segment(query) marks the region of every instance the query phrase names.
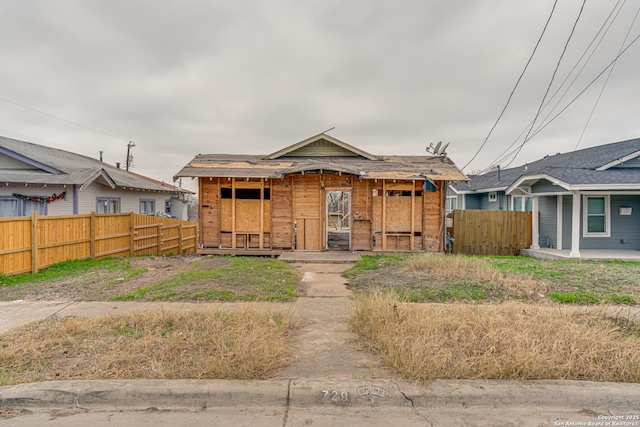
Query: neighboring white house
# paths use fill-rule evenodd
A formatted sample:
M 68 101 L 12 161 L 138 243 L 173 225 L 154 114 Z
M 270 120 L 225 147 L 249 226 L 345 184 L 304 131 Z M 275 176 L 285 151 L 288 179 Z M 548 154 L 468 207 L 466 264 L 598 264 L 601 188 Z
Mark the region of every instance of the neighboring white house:
M 161 212 L 169 214 L 179 219 L 186 219 L 187 206 L 185 195 L 192 192 L 137 174 L 107 164 L 96 159 L 70 152 L 28 142 L 0 137 L 0 217 L 24 216 L 36 211 L 40 215 L 65 215 L 89 213 L 93 211 L 97 213 L 117 213 L 132 212 L 151 215 Z

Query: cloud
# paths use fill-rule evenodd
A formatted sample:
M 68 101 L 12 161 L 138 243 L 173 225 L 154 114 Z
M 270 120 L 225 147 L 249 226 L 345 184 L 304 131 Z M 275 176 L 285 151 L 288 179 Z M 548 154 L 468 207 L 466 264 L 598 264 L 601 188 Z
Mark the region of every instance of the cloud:
M 334 126 L 333 135 L 375 154 L 422 154 L 429 142 L 450 141 L 449 154 L 458 165 L 464 165 L 482 143 L 505 103 L 536 42 L 553 2 L 512 2 L 505 0 L 457 2 L 408 0 L 394 3 L 379 0 L 339 1 L 188 1 L 184 2 L 60 0 L 56 2 L 27 0 L 0 3 L 0 96 L 102 132 L 94 132 L 0 101 L 0 132 L 6 135 L 96 156 L 101 149 L 109 162 L 124 161 L 127 140 L 135 141 L 135 170 L 166 181 L 197 153 L 268 153 Z M 574 0 L 559 4 L 542 43 L 498 127 L 470 168 L 485 168 L 509 146 L 533 119 L 582 2 Z M 640 130 L 632 112 L 639 110 L 636 45 L 619 61 L 580 144 L 585 147 L 639 136 Z M 578 141 L 602 85 L 603 78 L 525 146 L 515 163 L 523 163 L 553 152 L 571 150 Z M 638 6 L 627 5 L 607 32 L 606 37 L 560 105 L 564 106 L 616 56 Z M 599 29 L 614 5 L 588 3 L 550 93 L 554 92 Z

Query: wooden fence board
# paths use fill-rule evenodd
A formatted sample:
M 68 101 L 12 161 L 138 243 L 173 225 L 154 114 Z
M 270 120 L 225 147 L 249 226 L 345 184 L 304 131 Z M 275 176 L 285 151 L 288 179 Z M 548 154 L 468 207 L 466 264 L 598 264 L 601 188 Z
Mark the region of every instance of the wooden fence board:
M 453 216 L 453 235 L 455 239 L 453 246 L 453 253 L 481 255 L 518 255 L 521 249 L 530 247 L 532 242 L 532 212 L 483 210 L 455 210 Z
M 42 216 L 34 215 L 26 217 L 0 218 L 0 274 L 9 275 L 36 271 L 62 261 L 80 259 L 97 259 L 112 256 L 162 255 L 192 253 L 196 253 L 198 228 L 197 223 L 167 218 L 149 216 L 132 213 L 120 214 L 93 214 L 62 216 Z

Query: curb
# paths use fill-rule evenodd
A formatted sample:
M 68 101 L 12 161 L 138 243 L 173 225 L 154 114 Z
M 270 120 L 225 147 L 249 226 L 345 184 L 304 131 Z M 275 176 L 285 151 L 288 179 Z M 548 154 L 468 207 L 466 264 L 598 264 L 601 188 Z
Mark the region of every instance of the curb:
M 398 407 L 467 409 L 472 408 L 495 408 L 522 405 L 547 408 L 586 407 L 604 411 L 613 407 L 619 412 L 639 410 L 636 402 L 640 402 L 640 388 L 639 384 L 544 380 L 526 381 L 477 380 L 437 380 L 424 385 L 402 380 L 282 380 L 257 381 L 229 380 L 141 380 L 55 381 L 0 387 L 0 409 L 49 408 L 73 407 L 164 408 L 259 407 L 320 407 L 324 406 L 353 407 Z

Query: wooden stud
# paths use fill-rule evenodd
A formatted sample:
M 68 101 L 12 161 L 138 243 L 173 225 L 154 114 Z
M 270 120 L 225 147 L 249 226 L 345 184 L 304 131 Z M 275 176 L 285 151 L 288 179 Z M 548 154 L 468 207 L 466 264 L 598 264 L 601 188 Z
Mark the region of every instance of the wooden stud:
M 260 249 L 264 249 L 264 181 L 265 180 L 261 179 L 260 198 L 260 228 L 259 243 L 259 247 Z
M 205 229 L 203 222 L 203 207 L 202 209 L 203 200 L 201 200 L 203 194 L 203 182 L 204 178 L 198 178 L 198 196 L 199 194 L 198 203 L 198 221 L 201 229 L 204 231 Z M 198 241 L 200 248 L 204 248 L 204 239 L 201 233 L 198 237 Z M 211 181 L 211 176 L 210 179 Z
M 326 192 L 322 188 L 321 182 L 322 180 L 322 175 L 318 175 L 319 193 L 319 199 L 320 199 L 318 215 L 320 219 L 320 226 L 318 232 L 319 233 L 320 251 L 323 251 L 325 247 L 325 243 L 328 247 L 328 242 L 326 243 L 324 242 L 327 237 L 326 230 L 326 209 L 327 211 L 326 202 Z M 325 212 L 325 214 L 322 213 Z
M 415 223 L 414 225 L 415 219 L 415 180 L 412 181 L 411 200 L 411 225 L 410 230 L 411 228 L 410 245 L 411 251 L 415 251 Z
M 232 202 L 232 215 L 231 222 L 232 228 L 231 232 L 232 242 L 232 249 L 236 249 L 237 245 L 236 236 L 236 210 L 235 187 L 235 177 L 231 179 Z
M 387 250 L 386 229 L 386 189 L 385 185 L 386 181 L 384 178 L 382 181 L 382 198 L 383 196 L 382 203 L 382 250 L 385 251 Z

